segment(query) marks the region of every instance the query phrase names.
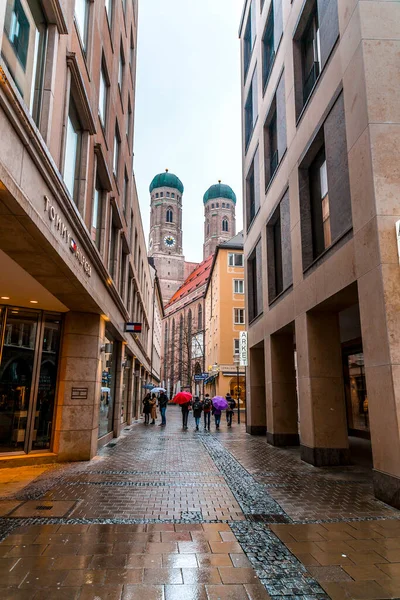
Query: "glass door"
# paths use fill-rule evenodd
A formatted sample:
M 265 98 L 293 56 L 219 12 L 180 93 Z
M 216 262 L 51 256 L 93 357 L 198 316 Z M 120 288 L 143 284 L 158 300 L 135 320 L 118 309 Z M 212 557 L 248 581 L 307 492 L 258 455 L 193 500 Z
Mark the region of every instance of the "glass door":
M 3 309 L 2 341 L 0 361 L 0 452 L 13 452 L 25 450 L 27 439 L 28 413 L 32 402 L 32 385 L 34 373 L 36 366 L 39 312 L 15 308 Z

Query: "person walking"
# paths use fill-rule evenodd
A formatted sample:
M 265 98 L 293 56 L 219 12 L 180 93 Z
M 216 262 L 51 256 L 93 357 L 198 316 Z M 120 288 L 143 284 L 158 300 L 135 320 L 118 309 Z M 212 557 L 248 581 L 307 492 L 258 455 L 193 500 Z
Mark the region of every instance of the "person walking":
M 183 429 L 186 430 L 188 429 L 187 422 L 188 424 L 188 416 L 191 405 L 191 404 L 188 400 L 188 402 L 181 405 Z
M 196 431 L 200 430 L 199 429 L 201 414 L 203 410 L 203 404 L 200 400 L 199 397 L 195 397 L 193 405 L 193 415 L 195 419 L 196 427 Z
M 157 405 L 156 407 L 157 401 L 155 393 L 154 395 L 153 393 L 150 401 L 151 413 L 151 417 L 152 419 L 151 424 L 155 424 L 155 420 L 157 417 Z
M 151 397 L 149 392 L 144 398 L 143 401 L 143 412 L 145 419 L 144 424 L 147 425 L 149 424 L 151 408 Z
M 161 427 L 166 426 L 166 412 L 168 403 L 168 399 L 167 395 L 163 392 L 162 392 L 159 397 L 159 405 L 162 421 L 160 425 Z
M 232 419 L 234 412 L 235 407 L 236 409 L 236 402 L 234 398 L 228 393 L 226 395 L 226 400 L 228 403 L 228 407 L 226 410 L 227 422 L 227 426 L 230 427 L 232 426 Z
M 211 400 L 209 394 L 206 394 L 204 400 L 203 404 L 204 420 L 204 429 L 210 431 L 210 427 L 211 411 L 212 407 Z
M 216 429 L 219 430 L 222 411 L 218 409 L 213 406 L 212 411 L 215 421 Z

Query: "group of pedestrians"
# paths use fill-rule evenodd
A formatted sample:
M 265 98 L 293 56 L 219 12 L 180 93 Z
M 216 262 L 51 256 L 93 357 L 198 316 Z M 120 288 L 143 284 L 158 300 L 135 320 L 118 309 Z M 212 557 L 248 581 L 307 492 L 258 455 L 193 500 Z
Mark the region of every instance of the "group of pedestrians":
M 216 430 L 219 430 L 221 421 L 222 411 L 214 406 L 210 398 L 209 394 L 206 394 L 203 401 L 197 396 L 191 401 L 181 405 L 182 415 L 182 423 L 184 431 L 188 429 L 188 417 L 191 410 L 192 410 L 195 421 L 196 431 L 199 431 L 202 413 L 204 417 L 204 430 L 210 431 L 211 415 L 214 416 Z M 228 392 L 226 399 L 228 406 L 226 410 L 227 427 L 232 427 L 232 419 L 236 406 L 236 402 L 232 396 Z
M 143 400 L 143 413 L 145 418 L 144 425 L 154 425 L 157 417 L 157 397 L 155 393 L 152 394 L 148 393 Z M 166 424 L 166 413 L 168 402 L 168 396 L 163 392 L 159 394 L 158 403 L 162 420 L 159 426 L 164 427 Z M 153 420 L 150 422 L 150 418 Z

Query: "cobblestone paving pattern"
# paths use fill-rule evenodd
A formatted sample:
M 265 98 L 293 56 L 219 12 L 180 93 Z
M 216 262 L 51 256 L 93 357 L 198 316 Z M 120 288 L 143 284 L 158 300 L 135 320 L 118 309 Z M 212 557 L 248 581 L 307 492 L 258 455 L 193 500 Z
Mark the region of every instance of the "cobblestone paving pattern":
M 42 599 L 91 600 L 265 600 L 380 599 L 400 597 L 400 526 L 399 513 L 374 499 L 368 470 L 358 468 L 316 469 L 301 462 L 297 452 L 273 448 L 263 439 L 246 436 L 243 426 L 207 433 L 181 430 L 178 409 L 169 408 L 167 429 L 136 424 L 124 430 L 120 439 L 105 447 L 92 462 L 47 467 L 29 486 L 4 495 L 0 469 L 0 515 L 6 515 L 0 522 L 0 600 Z

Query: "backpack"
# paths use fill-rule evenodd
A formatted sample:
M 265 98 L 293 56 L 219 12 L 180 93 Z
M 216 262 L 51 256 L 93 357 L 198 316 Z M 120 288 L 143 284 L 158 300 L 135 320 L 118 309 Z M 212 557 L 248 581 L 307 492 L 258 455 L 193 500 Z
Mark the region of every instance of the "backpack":
M 229 403 L 229 408 L 232 410 L 236 408 L 236 402 L 234 398 L 230 398 Z
M 204 409 L 209 409 L 211 407 L 211 403 L 210 399 L 205 399 L 204 404 Z
M 199 401 L 195 401 L 193 405 L 193 410 L 196 411 L 201 409 L 201 402 Z

